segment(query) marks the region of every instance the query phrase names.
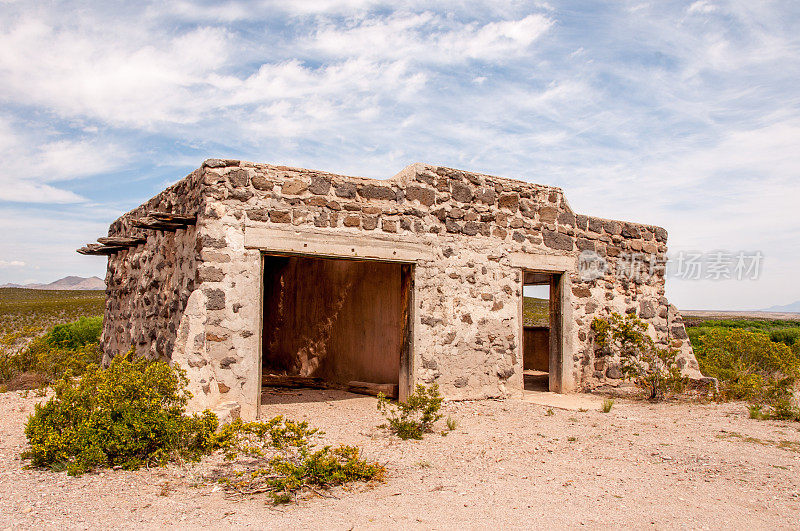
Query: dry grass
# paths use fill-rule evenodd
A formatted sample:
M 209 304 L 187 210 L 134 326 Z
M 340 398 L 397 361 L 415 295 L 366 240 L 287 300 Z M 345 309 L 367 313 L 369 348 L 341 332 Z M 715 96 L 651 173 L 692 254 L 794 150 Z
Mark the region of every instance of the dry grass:
M 105 292 L 85 290 L 78 291 L 60 290 L 36 290 L 16 288 L 0 288 L 0 346 L 7 348 L 21 348 L 34 337 L 41 334 L 47 329 L 57 324 L 73 321 L 83 316 L 93 316 L 102 315 L 105 302 Z
M 525 326 L 549 326 L 549 300 L 531 297 L 523 297 L 523 316 Z
M 85 316 L 99 316 L 103 313 L 105 301 L 105 291 L 71 290 L 36 290 L 16 288 L 0 288 L 0 368 L 8 368 L 10 361 L 24 353 L 33 340 L 43 335 L 55 325 L 71 322 Z M 0 387 L 0 391 L 35 389 L 45 384 L 47 380 L 40 374 L 31 373 L 13 374 L 18 371 L 2 369 L 0 380 L 7 378 Z

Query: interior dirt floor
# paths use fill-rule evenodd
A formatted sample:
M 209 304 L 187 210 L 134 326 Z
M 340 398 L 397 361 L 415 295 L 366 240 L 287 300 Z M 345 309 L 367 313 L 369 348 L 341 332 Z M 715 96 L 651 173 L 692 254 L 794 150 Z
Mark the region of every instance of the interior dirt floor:
M 75 478 L 50 471 L 24 469 L 18 454 L 25 448 L 24 423 L 38 399 L 11 392 L 0 395 L 0 529 L 113 528 L 323 528 L 327 529 L 402 528 L 572 528 L 583 526 L 606 528 L 796 528 L 800 517 L 800 423 L 749 420 L 745 404 L 646 403 L 618 399 L 610 413 L 554 409 L 518 400 L 445 403 L 444 413 L 459 422 L 457 429 L 446 436 L 431 434 L 421 441 L 401 441 L 376 427 L 384 421 L 376 410 L 376 399 L 332 390 L 286 390 L 270 395 L 263 407 L 264 416 L 282 415 L 306 420 L 325 431 L 324 442 L 361 445 L 367 457 L 387 464 L 388 479 L 374 488 L 332 489 L 333 498 L 315 497 L 274 509 L 262 497 L 228 500 L 218 486 L 200 481 L 219 459 L 215 456 L 198 465 L 136 471 L 108 470 Z

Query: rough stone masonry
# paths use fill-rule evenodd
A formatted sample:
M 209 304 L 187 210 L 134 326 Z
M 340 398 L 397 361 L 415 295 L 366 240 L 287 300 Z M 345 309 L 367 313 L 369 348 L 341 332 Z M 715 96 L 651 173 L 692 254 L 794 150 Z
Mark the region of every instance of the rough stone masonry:
M 388 180 L 374 180 L 290 167 L 211 159 L 178 183 L 113 222 L 100 252 L 108 255 L 107 296 L 102 344 L 105 361 L 133 347 L 139 355 L 170 360 L 188 371 L 193 409 L 237 410 L 244 419 L 256 418 L 261 389 L 261 329 L 262 255 L 273 253 L 392 260 L 413 264 L 410 353 L 405 376 L 407 385 L 438 383 L 445 398 L 456 399 L 516 397 L 523 393 L 521 300 L 524 271 L 554 272 L 561 277 L 561 364 L 557 391 L 572 392 L 620 382 L 619 359 L 596 356 L 589 328 L 593 317 L 633 311 L 649 324 L 649 333 L 661 344 L 678 348 L 678 363 L 689 377 L 701 377 L 679 313 L 666 299 L 664 270 L 667 232 L 661 227 L 598 218 L 574 213 L 559 188 L 430 165 L 413 164 Z M 582 256 L 600 257 L 607 267 L 589 279 L 579 269 Z M 153 211 L 194 219 L 193 224 L 143 223 Z M 620 260 L 635 254 L 645 261 L 639 275 L 628 277 Z

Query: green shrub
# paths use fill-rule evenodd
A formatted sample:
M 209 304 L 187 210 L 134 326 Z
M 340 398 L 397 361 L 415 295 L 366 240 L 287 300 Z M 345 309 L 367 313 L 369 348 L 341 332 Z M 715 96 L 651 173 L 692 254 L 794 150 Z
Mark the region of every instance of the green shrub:
M 764 400 L 769 396 L 775 397 L 775 387 L 781 382 L 791 387 L 794 379 L 800 377 L 800 357 L 785 343 L 771 341 L 768 334 L 732 328 L 733 329 L 713 329 L 701 337 L 702 341 L 694 350 L 703 375 L 718 378 L 722 398 L 730 400 Z
M 748 409 L 749 409 L 749 416 L 751 419 L 762 420 L 764 419 L 764 415 L 762 411 L 763 407 L 759 404 L 751 404 Z
M 249 458 L 241 465 L 246 468 L 218 478 L 227 491 L 245 494 L 268 492 L 275 503 L 290 501 L 298 492 L 359 481 L 381 480 L 386 470 L 382 465 L 364 460 L 359 449 L 353 446 L 325 447 L 317 450 L 311 439 L 322 433 L 303 423 L 277 417 L 267 422 L 244 423 L 239 419 L 217 431 L 219 420 L 209 410 L 200 415 L 186 416 L 185 407 L 190 394 L 185 389 L 187 382 L 184 372 L 163 362 L 134 358 L 132 350 L 128 355 L 115 357 L 108 368 L 90 365 L 78 383 L 66 376 L 54 385 L 55 396 L 43 404 L 37 404 L 25 427 L 29 447 L 22 455 L 32 466 L 47 467 L 77 475 L 93 469 L 118 466 L 128 470 L 147 465 L 161 466 L 174 459 L 199 460 L 202 456 L 221 449 L 229 461 L 243 455 Z
M 712 319 L 698 320 L 684 315 L 684 319 L 687 325 L 687 332 L 694 348 L 699 348 L 702 344 L 702 337 L 714 330 L 723 329 L 740 329 L 745 331 L 765 334 L 769 335 L 772 341 L 781 342 L 791 347 L 797 346 L 800 342 L 800 322 L 796 320 L 750 319 Z
M 605 398 L 602 403 L 601 410 L 604 413 L 608 413 L 611 411 L 614 404 L 614 400 L 613 399 Z
M 774 342 L 780 342 L 790 347 L 797 345 L 800 341 L 800 327 L 798 328 L 794 328 L 774 330 L 770 332 L 770 339 Z
M 60 324 L 53 327 L 51 331 L 42 338 L 51 346 L 72 349 L 78 348 L 91 343 L 98 343 L 101 334 L 103 318 L 100 315 L 95 317 L 82 317 L 75 321 L 70 323 Z
M 71 348 L 65 348 L 57 346 L 50 346 L 45 343 L 34 340 L 28 349 L 15 359 L 16 367 L 20 373 L 33 373 L 41 375 L 45 381 L 51 382 L 66 375 L 79 376 L 84 373 L 88 366 L 92 364 L 99 364 L 101 356 L 98 343 L 91 343 Z
M 720 385 L 720 398 L 727 400 L 746 400 L 751 402 L 750 418 L 767 419 L 800 420 L 800 411 L 794 397 L 796 382 L 800 375 L 800 358 L 796 344 L 791 348 L 783 341 L 775 341 L 771 339 L 777 333 L 753 332 L 735 328 L 727 329 L 722 328 L 710 330 L 701 337 L 701 341 L 694 350 L 703 373 L 717 378 Z
M 422 439 L 423 435 L 432 431 L 432 425 L 443 417 L 439 412 L 443 399 L 439 393 L 439 389 L 437 383 L 429 387 L 418 384 L 413 394 L 404 402 L 398 402 L 394 407 L 383 394 L 378 394 L 377 409 L 387 418 L 389 430 L 405 440 L 410 439 Z
M 90 364 L 98 364 L 100 360 L 100 352 L 98 343 L 102 324 L 102 317 L 82 317 L 76 321 L 55 326 L 42 336 L 34 338 L 27 346 L 18 352 L 0 351 L 0 381 L 9 389 L 29 389 L 47 384 L 67 374 L 76 375 L 82 374 Z M 10 336 L 4 340 L 9 343 L 13 342 L 14 338 Z
M 25 427 L 29 448 L 21 455 L 34 466 L 68 470 L 69 474 L 76 475 L 97 468 L 119 466 L 125 469 L 136 469 L 144 465 L 162 465 L 175 456 L 195 460 L 203 454 L 213 450 L 212 436 L 218 425 L 217 417 L 211 412 L 193 416 L 184 415 L 189 393 L 185 391 L 186 377 L 180 369 L 173 368 L 164 362 L 139 359 L 132 360 L 130 352 L 128 356 L 116 356 L 108 368 L 90 365 L 78 383 L 66 376 L 54 385 L 55 396 L 43 404 L 37 404 Z
M 647 333 L 647 324 L 631 313 L 622 316 L 615 312 L 608 319 L 595 317 L 591 326 L 599 356 L 618 355 L 622 362 L 622 372 L 625 378 L 633 380 L 637 387 L 645 390 L 650 400 L 661 400 L 670 392 L 682 392 L 687 382 L 676 363 L 677 350 L 658 347 Z
M 365 482 L 384 479 L 385 470 L 382 465 L 364 460 L 358 448 L 351 446 L 325 447 L 315 450 L 314 438 L 322 434 L 319 430 L 310 428 L 305 421 L 297 422 L 278 416 L 270 420 L 245 423 L 239 420 L 225 426 L 214 437 L 213 445 L 222 449 L 229 461 L 241 455 L 249 457 L 243 469 L 236 469 L 223 473 L 218 472 L 217 479 L 229 493 L 251 495 L 264 492 L 269 494 L 275 504 L 290 502 L 300 491 L 322 489 L 354 482 Z
M 749 408 L 750 418 L 760 420 L 776 419 L 777 420 L 788 420 L 800 422 L 800 407 L 797 406 L 794 400 L 791 383 L 786 381 L 773 381 L 767 387 L 764 393 L 757 402 L 750 404 Z

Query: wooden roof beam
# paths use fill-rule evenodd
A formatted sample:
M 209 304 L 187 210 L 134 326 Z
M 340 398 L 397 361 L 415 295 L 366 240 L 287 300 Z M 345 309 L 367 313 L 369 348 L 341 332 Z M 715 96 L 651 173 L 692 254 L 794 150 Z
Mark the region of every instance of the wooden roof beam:
M 173 232 L 179 229 L 186 228 L 187 225 L 183 223 L 174 223 L 164 222 L 148 217 L 133 220 L 132 227 L 148 230 L 156 230 Z
M 102 237 L 97 239 L 98 242 L 103 245 L 115 247 L 134 247 L 146 242 L 146 238 L 138 237 L 113 236 L 111 237 Z
M 110 255 L 122 250 L 126 249 L 128 247 L 110 246 L 106 246 L 106 245 L 90 243 L 85 246 L 78 249 L 77 252 L 84 255 Z
M 185 225 L 194 225 L 196 222 L 196 215 L 180 215 L 167 212 L 153 211 L 149 211 L 147 217 L 151 218 L 157 221 L 167 223 L 171 223 Z

